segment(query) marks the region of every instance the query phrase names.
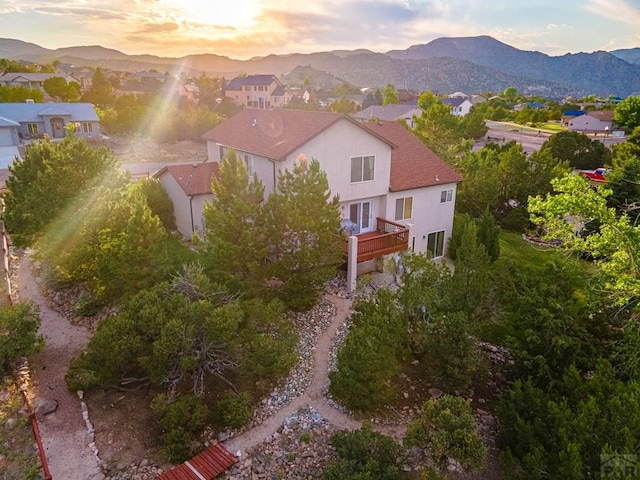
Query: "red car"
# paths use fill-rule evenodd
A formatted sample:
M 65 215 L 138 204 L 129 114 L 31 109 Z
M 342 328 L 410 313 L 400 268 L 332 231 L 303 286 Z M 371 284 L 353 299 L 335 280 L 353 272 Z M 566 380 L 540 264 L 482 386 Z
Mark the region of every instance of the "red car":
M 598 168 L 593 170 L 580 170 L 580 174 L 585 177 L 591 181 L 596 182 L 605 182 L 605 177 L 608 172 L 608 170 L 604 168 Z

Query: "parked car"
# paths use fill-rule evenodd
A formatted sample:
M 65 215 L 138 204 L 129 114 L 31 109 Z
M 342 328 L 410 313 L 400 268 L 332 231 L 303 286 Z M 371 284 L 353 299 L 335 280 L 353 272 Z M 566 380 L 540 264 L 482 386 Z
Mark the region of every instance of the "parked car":
M 605 177 L 608 172 L 607 168 L 598 168 L 593 170 L 580 170 L 580 174 L 585 177 L 589 180 L 593 182 L 605 182 Z

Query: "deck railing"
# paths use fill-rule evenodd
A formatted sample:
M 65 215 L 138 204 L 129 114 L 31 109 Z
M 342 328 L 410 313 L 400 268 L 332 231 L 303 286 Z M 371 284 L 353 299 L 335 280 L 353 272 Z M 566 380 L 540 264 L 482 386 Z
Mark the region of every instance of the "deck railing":
M 358 263 L 377 258 L 389 254 L 408 249 L 409 229 L 404 225 L 378 217 L 376 220 L 376 231 L 357 235 L 358 239 Z

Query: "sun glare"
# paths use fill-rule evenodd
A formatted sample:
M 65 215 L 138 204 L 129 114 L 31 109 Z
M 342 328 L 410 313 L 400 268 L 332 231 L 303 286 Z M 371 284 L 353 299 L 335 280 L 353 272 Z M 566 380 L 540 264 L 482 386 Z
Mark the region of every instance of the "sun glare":
M 258 8 L 256 0 L 231 0 L 228 2 L 213 2 L 210 0 L 171 0 L 176 7 L 184 16 L 187 20 L 211 25 L 234 26 L 245 24 L 252 20 L 258 13 Z

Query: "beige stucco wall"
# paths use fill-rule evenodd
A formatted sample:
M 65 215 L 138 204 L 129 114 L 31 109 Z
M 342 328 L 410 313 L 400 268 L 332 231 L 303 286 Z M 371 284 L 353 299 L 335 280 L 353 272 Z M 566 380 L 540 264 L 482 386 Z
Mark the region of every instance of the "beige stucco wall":
M 173 176 L 169 172 L 164 172 L 157 178 L 169 196 L 173 203 L 174 217 L 176 221 L 176 226 L 179 232 L 186 238 L 191 238 L 194 232 L 200 234 L 203 232 L 204 223 L 202 217 L 203 209 L 206 202 L 211 202 L 213 198 L 213 194 L 197 195 L 192 198 L 186 195 Z
M 395 203 L 398 198 L 413 197 L 412 217 L 409 219 L 396 221 L 410 228 L 409 247 L 414 249 L 415 253 L 424 253 L 427 249 L 427 237 L 429 233 L 445 230 L 445 245 L 447 245 L 452 232 L 454 209 L 455 211 L 456 183 L 450 183 L 436 186 L 399 192 L 390 192 L 386 204 L 385 218 L 395 221 Z M 441 194 L 442 190 L 453 190 L 452 202 L 441 203 Z

